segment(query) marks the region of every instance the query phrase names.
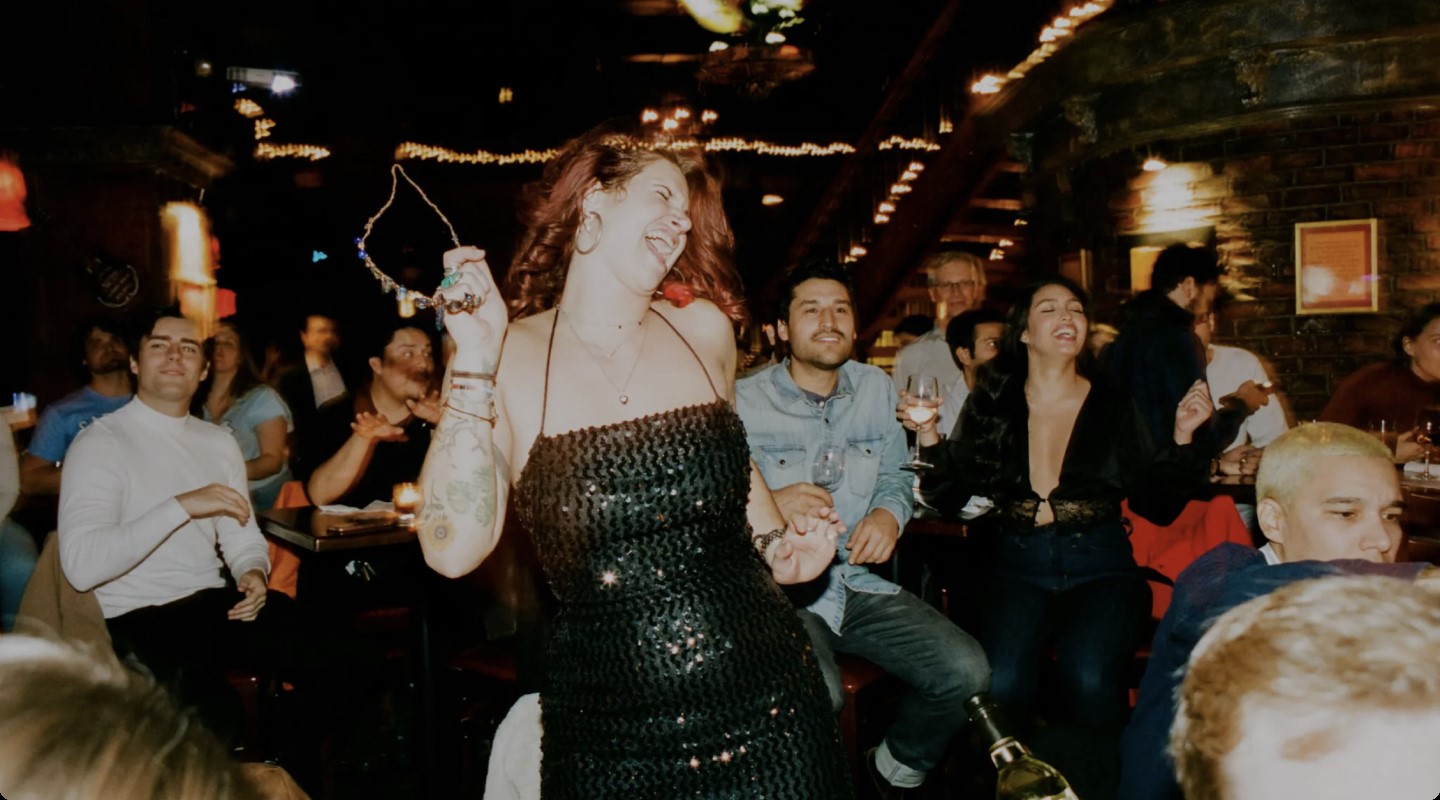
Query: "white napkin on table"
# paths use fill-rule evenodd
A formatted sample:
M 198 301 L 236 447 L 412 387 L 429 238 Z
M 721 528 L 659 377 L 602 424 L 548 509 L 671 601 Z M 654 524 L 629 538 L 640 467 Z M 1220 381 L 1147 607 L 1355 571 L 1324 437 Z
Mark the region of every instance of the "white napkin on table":
M 367 505 L 363 509 L 347 505 L 335 504 L 317 506 L 320 512 L 330 514 L 344 514 L 362 512 L 374 512 L 379 511 L 394 512 L 393 502 L 376 500 Z

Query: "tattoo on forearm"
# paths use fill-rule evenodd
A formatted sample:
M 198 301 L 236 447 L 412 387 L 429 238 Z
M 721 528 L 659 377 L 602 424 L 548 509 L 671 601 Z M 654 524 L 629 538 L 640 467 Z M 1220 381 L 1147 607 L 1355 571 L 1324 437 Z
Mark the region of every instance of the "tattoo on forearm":
M 474 483 L 479 490 L 476 504 L 475 517 L 476 521 L 484 525 L 492 524 L 495 520 L 496 512 L 496 499 L 497 493 L 496 470 L 493 465 L 486 465 L 475 469 Z
M 426 498 L 420 517 L 420 530 L 430 547 L 443 548 L 472 522 L 484 530 L 494 525 L 497 509 L 497 468 L 491 429 L 465 417 L 446 416 L 434 433 L 427 459 L 426 475 L 421 476 Z

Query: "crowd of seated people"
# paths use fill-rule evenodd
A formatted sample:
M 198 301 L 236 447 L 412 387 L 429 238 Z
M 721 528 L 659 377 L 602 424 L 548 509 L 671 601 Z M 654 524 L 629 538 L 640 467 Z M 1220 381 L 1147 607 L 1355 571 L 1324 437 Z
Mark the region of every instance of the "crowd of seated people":
M 826 507 L 845 531 L 827 576 L 790 593 L 813 644 L 837 709 L 844 699 L 835 653 L 864 656 L 910 686 L 859 768 L 877 797 L 911 796 L 956 746 L 960 700 L 986 688 L 1037 738 L 1070 730 L 1114 764 L 1085 764 L 1088 798 L 1261 797 L 1240 748 L 1214 745 L 1238 735 L 1205 733 L 1206 726 L 1239 724 L 1196 693 L 1229 673 L 1218 664 L 1266 638 L 1314 637 L 1335 658 L 1342 642 L 1323 631 L 1274 631 L 1264 622 L 1290 604 L 1313 602 L 1291 583 L 1356 574 L 1417 582 L 1405 603 L 1429 603 L 1424 565 L 1396 564 L 1402 499 L 1396 463 L 1417 460 L 1424 450 L 1410 431 L 1423 409 L 1440 401 L 1440 303 L 1416 310 L 1400 331 L 1395 362 L 1366 366 L 1341 384 L 1316 423 L 1294 427 L 1261 358 L 1217 341 L 1217 270 L 1202 252 L 1177 246 L 1162 253 L 1151 288 L 1130 302 L 1106 347 L 1094 349 L 1087 293 L 1062 277 L 1031 285 L 1005 314 L 985 303 L 984 269 L 961 257 L 934 261 L 932 291 L 952 302 L 943 327 L 920 332 L 915 345 L 942 345 L 949 359 L 944 408 L 923 423 L 904 412 L 915 403 L 878 370 L 852 361 L 856 326 L 844 268 L 812 264 L 788 277 L 786 303 L 771 320 L 788 356 L 738 382 L 736 399 L 756 465 L 787 515 Z M 134 659 L 226 742 L 236 735 L 235 700 L 221 679 L 226 666 L 256 663 L 278 672 L 307 698 L 313 723 L 290 730 L 288 754 L 310 786 L 314 742 L 344 719 L 348 700 L 375 689 L 373 652 L 342 630 L 312 625 L 304 607 L 265 589 L 271 562 L 254 514 L 273 507 L 286 483 L 310 504 L 360 507 L 389 499 L 395 483 L 417 480 L 442 404 L 434 336 L 399 319 L 356 348 L 366 359 L 366 375 L 341 374 L 335 322 L 309 315 L 299 333 L 306 360 L 264 384 L 242 325 L 223 320 L 205 342 L 184 318 L 161 314 L 128 342 L 113 322 L 86 322 L 77 352 L 88 383 L 46 409 L 21 455 L 0 450 L 0 512 L 21 495 L 59 494 L 56 554 L 65 581 L 96 601 L 114 652 Z M 1205 554 L 1180 576 L 1133 701 L 1135 651 L 1150 638 L 1150 590 L 1129 543 L 1130 513 L 1164 529 L 1218 475 L 1254 476 L 1255 504 L 1240 510 L 1261 548 L 1224 545 Z M 906 427 L 919 441 L 922 498 L 948 519 L 964 519 L 983 563 L 973 630 L 963 630 L 913 595 L 866 569 L 890 561 L 913 510 L 912 479 L 901 471 Z M 6 517 L 0 525 L 0 624 L 9 629 L 44 532 L 25 531 Z M 822 485 L 813 465 L 831 442 L 845 452 L 840 482 Z M 1221 613 L 1261 596 L 1275 598 L 1237 630 Z M 307 585 L 332 600 L 350 578 L 332 573 Z M 1244 720 L 1295 735 L 1297 722 Z M 1063 737 L 1054 739 L 1057 764 L 1069 766 Z M 1371 434 L 1383 420 L 1399 444 Z M 1326 596 L 1334 615 L 1355 610 Z M 527 765 L 533 754 L 496 754 Z

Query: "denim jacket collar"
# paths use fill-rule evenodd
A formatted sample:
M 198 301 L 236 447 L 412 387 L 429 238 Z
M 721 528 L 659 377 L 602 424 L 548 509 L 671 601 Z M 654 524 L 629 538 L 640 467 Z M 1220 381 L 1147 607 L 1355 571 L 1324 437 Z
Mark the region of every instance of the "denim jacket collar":
M 790 372 L 790 358 L 786 357 L 776 368 L 771 370 L 771 380 L 778 397 L 788 405 L 792 405 L 798 402 L 808 402 L 808 395 L 795 382 Z M 855 362 L 848 360 L 838 368 L 837 382 L 834 393 L 827 400 L 849 397 L 853 394 L 853 385 L 847 368 Z

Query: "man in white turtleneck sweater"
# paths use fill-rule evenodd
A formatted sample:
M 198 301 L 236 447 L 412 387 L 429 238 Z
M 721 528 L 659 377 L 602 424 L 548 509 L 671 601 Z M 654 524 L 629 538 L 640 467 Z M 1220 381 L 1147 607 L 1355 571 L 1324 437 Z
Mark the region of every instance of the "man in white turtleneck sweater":
M 58 532 L 61 567 L 76 589 L 96 594 L 118 654 L 135 656 L 223 737 L 238 729 L 239 709 L 224 670 L 241 665 L 274 669 L 326 708 L 288 731 L 297 746 L 308 748 L 318 741 L 318 726 L 334 722 L 344 702 L 355 699 L 354 672 L 369 673 L 365 650 L 319 626 L 308 624 L 287 596 L 267 597 L 268 548 L 251 512 L 244 462 L 235 440 L 225 430 L 189 415 L 190 402 L 208 368 L 196 324 L 177 316 L 159 316 L 140 340 L 130 364 L 139 381 L 135 400 L 90 425 L 72 444 L 62 470 Z
M 131 364 L 140 384 L 134 400 L 86 429 L 74 442 L 63 471 L 59 523 L 61 563 L 68 579 L 80 591 L 94 590 L 108 621 L 145 607 L 163 606 L 203 591 L 226 587 L 220 568 L 227 567 L 243 597 L 228 611 L 231 619 L 253 621 L 266 600 L 267 546 L 250 512 L 243 459 L 233 438 L 221 428 L 190 416 L 188 405 L 207 369 L 199 333 L 191 321 L 176 317 L 161 317 L 143 338 Z

